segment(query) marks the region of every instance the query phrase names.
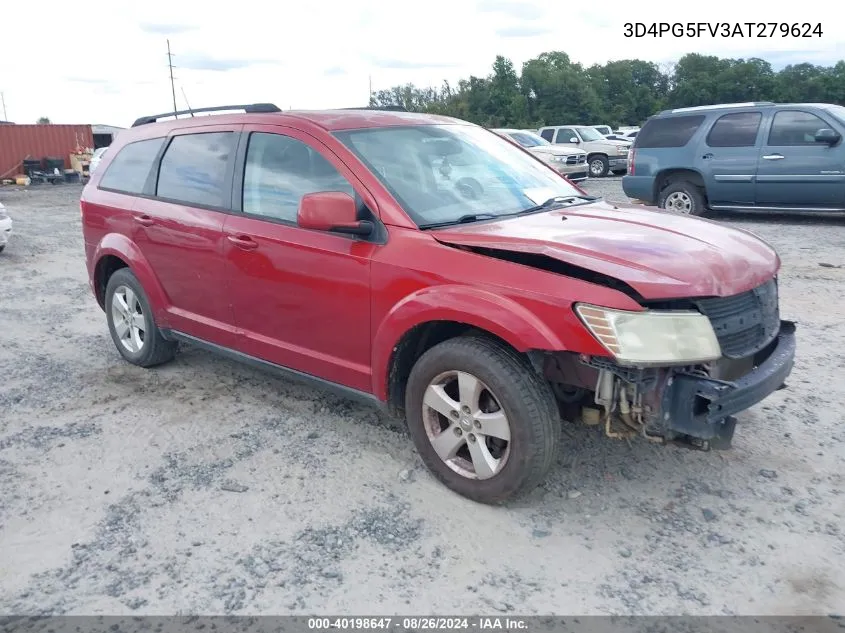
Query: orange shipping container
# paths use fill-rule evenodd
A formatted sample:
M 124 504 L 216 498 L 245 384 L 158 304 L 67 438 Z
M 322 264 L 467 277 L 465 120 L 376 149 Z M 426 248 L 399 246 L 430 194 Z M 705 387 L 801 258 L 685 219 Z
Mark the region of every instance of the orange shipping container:
M 0 178 L 10 178 L 21 172 L 21 162 L 28 157 L 41 160 L 48 156 L 64 158 L 66 170 L 70 168 L 69 156 L 79 146 L 86 148 L 93 148 L 93 137 L 91 125 L 36 124 L 32 125 L 0 125 Z

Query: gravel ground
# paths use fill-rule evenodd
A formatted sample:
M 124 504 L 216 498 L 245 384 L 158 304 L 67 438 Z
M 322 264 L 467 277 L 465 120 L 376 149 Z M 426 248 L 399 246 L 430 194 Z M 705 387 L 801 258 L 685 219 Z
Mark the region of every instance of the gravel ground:
M 731 217 L 725 222 L 754 231 L 775 245 L 783 258 L 782 310 L 799 323 L 799 358 L 788 387 L 741 416 L 734 449 L 727 453 L 702 453 L 605 439 L 595 427 L 566 425 L 560 462 L 546 485 L 507 509 L 478 506 L 447 491 L 428 475 L 401 426 L 372 410 L 187 347 L 173 363 L 155 370 L 136 369 L 120 359 L 87 284 L 78 208 L 79 186 L 0 189 L 0 198 L 14 219 L 16 232 L 0 262 L 0 613 L 137 614 L 473 613 L 562 614 L 812 614 L 842 612 L 845 598 L 843 374 L 845 338 L 845 222 Z M 623 201 L 619 178 L 587 183 L 586 188 L 613 201 Z

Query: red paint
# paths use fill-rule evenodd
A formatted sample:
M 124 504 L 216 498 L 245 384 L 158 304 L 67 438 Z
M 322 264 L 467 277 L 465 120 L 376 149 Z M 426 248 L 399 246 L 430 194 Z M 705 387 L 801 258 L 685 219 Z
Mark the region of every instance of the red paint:
M 338 227 L 352 227 L 356 225 L 356 206 L 353 198 L 346 193 L 338 192 L 322 192 L 304 195 L 300 203 L 297 220 L 298 225 L 303 228 L 315 230 L 328 231 Z
M 99 179 L 124 143 L 196 127 L 190 120 L 146 125 L 121 134 L 82 194 L 83 224 L 89 272 L 93 275 L 100 257 L 107 253 L 123 258 L 145 286 L 160 325 L 386 399 L 390 358 L 399 340 L 415 326 L 432 321 L 455 321 L 481 328 L 509 342 L 516 350 L 565 350 L 594 355 L 608 354 L 573 313 L 573 303 L 583 301 L 618 309 L 644 309 L 624 293 L 573 278 L 468 252 L 461 246 L 478 246 L 541 254 L 623 280 L 647 298 L 735 294 L 775 275 L 780 261 L 772 249 L 749 234 L 712 223 L 598 203 L 523 217 L 420 232 L 393 197 L 357 158 L 332 136 L 331 130 L 377 126 L 456 122 L 452 119 L 381 112 L 353 111 L 214 116 L 218 128 L 283 133 L 308 143 L 334 165 L 386 227 L 387 239 L 383 245 L 323 230 L 330 225 L 353 224 L 357 218 L 346 194 L 319 194 L 305 198 L 299 209 L 300 226 L 97 190 Z
M 88 148 L 93 147 L 93 133 L 90 125 L 57 125 L 53 124 L 37 125 L 15 125 L 0 125 L 0 177 L 9 178 L 22 172 L 20 166 L 25 158 L 42 159 L 48 156 L 65 159 L 65 168 L 70 168 L 69 156 L 78 147 Z

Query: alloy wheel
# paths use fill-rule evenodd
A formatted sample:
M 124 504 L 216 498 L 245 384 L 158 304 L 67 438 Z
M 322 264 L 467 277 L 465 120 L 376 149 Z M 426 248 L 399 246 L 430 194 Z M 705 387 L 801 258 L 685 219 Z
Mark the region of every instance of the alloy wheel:
M 676 191 L 668 195 L 664 204 L 664 209 L 683 214 L 689 214 L 692 212 L 693 204 L 691 197 L 686 193 L 682 191 Z
M 146 319 L 141 305 L 135 292 L 127 286 L 121 284 L 114 292 L 111 303 L 111 315 L 114 328 L 121 345 L 129 352 L 135 354 L 141 351 L 144 345 L 147 329 Z
M 430 382 L 425 392 L 422 406 L 423 420 L 427 437 L 439 458 L 455 472 L 469 479 L 488 479 L 499 473 L 504 467 L 510 454 L 511 429 L 509 420 L 498 400 L 489 387 L 475 376 L 467 372 L 449 371 L 439 375 Z

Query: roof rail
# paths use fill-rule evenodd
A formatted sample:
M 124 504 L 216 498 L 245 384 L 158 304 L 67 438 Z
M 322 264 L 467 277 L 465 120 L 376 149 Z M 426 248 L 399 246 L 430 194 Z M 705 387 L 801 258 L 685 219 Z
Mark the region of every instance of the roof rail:
M 363 110 L 384 111 L 388 111 L 409 112 L 405 107 L 396 105 L 389 105 L 387 106 L 364 106 L 360 107 L 340 108 L 346 110 Z
M 239 110 L 248 113 L 271 113 L 282 112 L 277 106 L 271 103 L 257 103 L 255 104 L 221 106 L 193 109 L 181 111 L 173 111 L 160 114 L 146 116 L 138 118 L 131 126 L 134 127 L 155 122 L 164 118 L 190 114 L 192 116 L 197 113 L 225 111 L 234 111 Z
M 666 113 L 693 112 L 701 110 L 723 109 L 745 107 L 754 107 L 776 105 L 774 102 L 768 101 L 761 101 L 757 102 L 750 102 L 736 103 L 718 104 L 698 106 L 678 108 L 664 111 Z

